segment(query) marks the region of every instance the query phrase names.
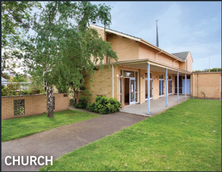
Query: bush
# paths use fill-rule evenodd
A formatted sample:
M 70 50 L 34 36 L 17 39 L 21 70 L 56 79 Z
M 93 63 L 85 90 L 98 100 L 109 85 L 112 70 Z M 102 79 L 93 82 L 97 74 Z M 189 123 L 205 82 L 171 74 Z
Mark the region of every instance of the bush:
M 121 104 L 120 102 L 113 98 L 110 98 L 97 96 L 95 99 L 95 103 L 88 104 L 87 106 L 87 110 L 94 112 L 100 113 L 101 114 L 105 114 L 114 113 L 120 110 Z
M 92 112 L 95 112 L 95 103 L 94 102 L 92 103 L 87 103 L 87 105 L 86 109 Z
M 12 95 L 16 95 L 16 91 L 14 90 L 10 90 L 10 93 L 8 94 Z
M 7 87 L 11 90 L 16 90 L 16 86 L 13 84 L 8 84 Z
M 87 90 L 81 91 L 80 96 L 80 98 L 78 104 L 75 105 L 76 108 L 81 108 L 86 109 L 87 105 L 88 102 L 89 104 L 90 100 L 90 99 L 92 95 L 89 91 L 90 90 L 85 89 Z
M 20 92 L 16 92 L 15 95 L 18 95 L 16 96 L 20 95 Z
M 10 91 L 8 87 L 7 86 L 3 86 L 5 87 L 2 87 L 1 92 L 1 96 L 8 96 L 9 95 L 9 91 Z
M 40 92 L 40 90 L 38 89 L 32 89 L 32 94 L 39 94 Z
M 88 102 L 86 103 L 90 102 L 90 101 L 92 94 L 88 91 L 90 90 L 86 89 L 80 92 L 80 99 L 84 99 Z
M 68 105 L 73 106 L 74 106 L 74 100 L 72 99 L 70 99 L 70 104 Z
M 76 108 L 80 108 L 85 109 L 87 105 L 87 101 L 86 98 L 83 98 L 79 99 L 78 105 L 77 103 L 75 106 Z
M 23 93 L 24 95 L 28 95 L 28 90 L 24 90 Z

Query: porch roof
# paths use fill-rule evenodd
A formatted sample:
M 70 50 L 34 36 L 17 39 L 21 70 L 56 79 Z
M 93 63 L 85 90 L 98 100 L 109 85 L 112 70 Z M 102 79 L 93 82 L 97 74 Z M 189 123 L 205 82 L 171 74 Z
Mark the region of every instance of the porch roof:
M 139 59 L 135 60 L 121 61 L 110 63 L 111 64 L 116 64 L 123 67 L 128 67 L 132 68 L 137 69 L 147 70 L 147 63 L 151 64 L 150 65 L 150 71 L 161 72 L 165 73 L 165 70 L 167 67 L 169 75 L 170 74 L 177 74 L 177 72 L 178 70 L 180 74 L 189 74 L 193 73 L 182 69 L 181 69 L 174 67 L 158 62 L 148 59 Z M 110 65 L 108 64 L 103 64 L 106 65 Z M 99 65 L 94 65 L 97 66 L 101 66 Z

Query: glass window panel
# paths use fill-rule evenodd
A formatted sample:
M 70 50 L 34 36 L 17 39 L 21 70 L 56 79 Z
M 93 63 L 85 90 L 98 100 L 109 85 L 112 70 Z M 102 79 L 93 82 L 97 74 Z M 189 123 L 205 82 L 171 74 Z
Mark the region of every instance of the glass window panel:
M 136 101 L 134 100 L 135 98 L 134 89 L 135 85 L 134 84 L 134 80 L 130 80 L 130 92 L 131 98 L 131 102 L 132 102 Z
M 168 91 L 171 95 L 172 91 L 172 80 L 169 80 L 168 85 L 169 85 L 168 87 Z
M 153 96 L 152 89 L 153 91 L 153 80 L 150 80 L 150 98 L 154 97 Z
M 159 79 L 164 79 L 164 78 L 163 74 L 160 74 L 159 77 Z
M 147 78 L 147 73 L 145 73 L 145 78 Z M 152 73 L 150 73 L 150 78 L 152 78 Z
M 124 71 L 123 76 L 126 77 L 134 77 L 134 71 Z

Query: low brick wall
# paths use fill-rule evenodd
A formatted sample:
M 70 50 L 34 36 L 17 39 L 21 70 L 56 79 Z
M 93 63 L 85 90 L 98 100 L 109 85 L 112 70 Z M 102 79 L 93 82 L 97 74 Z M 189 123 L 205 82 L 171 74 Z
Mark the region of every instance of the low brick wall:
M 191 95 L 198 98 L 209 98 L 220 99 L 221 97 L 221 72 L 198 72 L 191 75 Z
M 7 119 L 20 117 L 34 115 L 41 114 L 45 112 L 47 112 L 46 99 L 46 95 L 23 95 L 21 96 L 2 96 L 1 99 L 1 110 L 2 116 L 1 114 L 1 119 Z M 53 94 L 53 95 L 55 98 L 55 107 L 54 112 L 56 111 L 60 111 L 69 109 L 69 97 L 64 97 L 64 95 L 63 93 L 59 93 L 57 94 Z M 20 100 L 23 99 L 25 100 L 25 114 L 23 115 L 14 116 L 14 100 Z

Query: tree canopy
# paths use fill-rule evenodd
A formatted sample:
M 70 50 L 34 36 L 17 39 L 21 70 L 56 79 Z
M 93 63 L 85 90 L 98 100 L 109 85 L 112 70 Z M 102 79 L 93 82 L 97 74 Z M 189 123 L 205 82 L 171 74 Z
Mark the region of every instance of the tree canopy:
M 27 32 L 30 27 L 30 23 L 31 13 L 33 7 L 41 7 L 40 3 L 33 1 L 2 1 L 1 4 L 1 48 L 11 47 L 17 43 L 21 36 L 22 35 Z
M 28 79 L 26 79 L 26 75 L 24 74 L 15 74 L 15 75 L 11 80 L 11 82 L 28 82 Z
M 52 100 L 52 91 L 53 86 L 61 87 L 66 90 L 71 87 L 78 89 L 84 84 L 84 74 L 90 74 L 92 75 L 95 63 L 100 62 L 102 68 L 102 61 L 106 55 L 117 60 L 117 55 L 112 49 L 110 43 L 103 41 L 95 29 L 89 28 L 89 24 L 93 21 L 100 21 L 105 27 L 109 26 L 111 22 L 110 7 L 105 5 L 94 5 L 89 2 L 84 1 L 80 2 L 62 1 L 50 1 L 45 6 L 40 14 L 35 16 L 32 24 L 32 28 L 36 33 L 34 36 L 30 37 L 20 45 L 24 52 L 24 58 L 29 68 L 29 71 L 35 83 L 40 85 L 44 83 L 47 91 L 47 98 L 48 116 L 53 117 Z M 90 80 L 93 80 L 92 76 Z

